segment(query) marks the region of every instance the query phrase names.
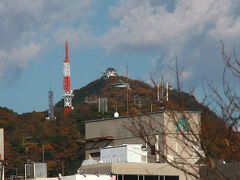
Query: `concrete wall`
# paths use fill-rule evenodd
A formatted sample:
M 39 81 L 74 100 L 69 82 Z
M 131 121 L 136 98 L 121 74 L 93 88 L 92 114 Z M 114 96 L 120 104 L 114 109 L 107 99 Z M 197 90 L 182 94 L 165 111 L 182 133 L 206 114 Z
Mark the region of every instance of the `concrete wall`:
M 169 155 L 179 162 L 183 160 L 183 159 L 188 160 L 193 163 L 198 160 L 198 158 L 195 152 L 196 148 L 200 147 L 199 141 L 200 127 L 200 113 L 196 112 L 185 112 L 181 113 L 177 112 L 165 112 L 164 115 L 165 130 L 164 130 L 166 134 L 166 142 L 165 153 L 167 156 Z M 181 130 L 177 129 L 178 124 L 179 120 L 183 115 L 189 126 L 188 130 L 184 130 L 182 126 Z M 190 139 L 188 140 L 185 139 Z

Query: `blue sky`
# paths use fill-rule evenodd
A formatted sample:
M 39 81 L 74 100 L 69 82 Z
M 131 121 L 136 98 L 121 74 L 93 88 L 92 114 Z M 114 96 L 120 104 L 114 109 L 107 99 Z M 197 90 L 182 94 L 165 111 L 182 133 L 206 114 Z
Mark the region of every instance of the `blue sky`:
M 0 5 L 0 99 L 0 105 L 10 108 L 19 113 L 46 110 L 48 105 L 47 93 L 51 79 L 53 83 L 54 97 L 55 102 L 59 101 L 63 93 L 62 80 L 62 64 L 64 57 L 64 49 L 65 41 L 68 40 L 71 65 L 72 89 L 79 88 L 100 77 L 107 67 L 115 67 L 121 75 L 124 75 L 127 63 L 130 78 L 142 80 L 149 82 L 151 74 L 157 81 L 162 76 L 174 86 L 174 78 L 169 70 L 169 66 L 173 66 L 177 56 L 179 62 L 184 68 L 181 79 L 185 90 L 203 83 L 206 79 L 211 80 L 218 84 L 221 78 L 219 75 L 222 71 L 220 38 L 229 53 L 235 47 L 238 53 L 240 45 L 240 5 L 239 0 L 207 0 L 203 1 L 183 0 L 174 1 L 156 0 L 55 0 L 40 0 L 36 1 L 28 0 L 1 0 Z

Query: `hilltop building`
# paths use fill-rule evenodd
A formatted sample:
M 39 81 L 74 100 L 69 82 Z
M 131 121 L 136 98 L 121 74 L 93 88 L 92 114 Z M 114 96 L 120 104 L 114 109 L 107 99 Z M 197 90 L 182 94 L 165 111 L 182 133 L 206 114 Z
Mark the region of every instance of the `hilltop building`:
M 110 67 L 108 68 L 107 68 L 106 72 L 103 73 L 103 77 L 106 78 L 108 78 L 118 76 L 117 72 L 114 68 Z
M 123 82 L 122 80 L 119 80 L 119 82 L 111 84 L 111 86 L 109 87 L 114 88 L 125 88 L 132 89 L 130 87 L 130 83 Z
M 94 97 L 85 97 L 84 102 L 88 104 L 96 104 L 98 101 L 98 97 L 96 96 L 92 96 Z
M 105 119 L 91 120 L 85 122 L 85 160 L 79 171 L 83 172 L 86 174 L 115 174 L 118 180 L 148 180 L 152 179 L 177 180 L 184 180 L 188 178 L 183 172 L 167 164 L 154 150 L 158 150 L 172 161 L 181 163 L 181 158 L 175 154 L 177 152 L 192 165 L 196 164 L 199 159 L 196 153 L 196 149 L 194 146 L 186 151 L 186 144 L 175 137 L 183 136 L 179 132 L 180 129 L 187 132 L 191 126 L 196 132 L 196 137 L 199 137 L 200 125 L 200 112 L 190 112 L 188 117 L 184 118 L 182 112 L 173 112 L 162 111 L 153 113 Z M 144 139 L 129 131 L 127 126 L 131 127 L 133 121 L 139 122 L 140 121 L 147 124 L 152 124 L 153 129 L 149 130 L 147 138 L 155 144 L 155 148 L 149 147 Z M 169 113 L 174 113 L 178 119 L 178 124 L 175 123 Z M 189 118 L 191 122 L 186 121 Z

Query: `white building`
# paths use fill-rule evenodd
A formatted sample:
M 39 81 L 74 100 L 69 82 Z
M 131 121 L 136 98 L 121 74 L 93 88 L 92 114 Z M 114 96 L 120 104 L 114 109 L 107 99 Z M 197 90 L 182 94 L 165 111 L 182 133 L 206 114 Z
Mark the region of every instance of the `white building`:
M 114 68 L 110 67 L 111 68 L 107 68 L 107 69 L 103 76 L 106 78 L 117 76 L 117 72 Z
M 100 149 L 100 162 L 104 163 L 121 162 L 142 162 L 146 163 L 147 161 L 147 151 L 142 150 L 142 145 L 140 144 L 125 144 L 123 145 L 113 146 L 109 146 L 101 148 Z

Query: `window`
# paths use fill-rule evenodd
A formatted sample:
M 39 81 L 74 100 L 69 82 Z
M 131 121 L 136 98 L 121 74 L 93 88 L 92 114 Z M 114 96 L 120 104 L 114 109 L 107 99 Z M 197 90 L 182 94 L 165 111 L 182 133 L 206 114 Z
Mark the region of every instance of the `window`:
M 155 149 L 155 147 L 153 145 L 151 148 L 151 155 L 155 155 L 156 154 Z
M 91 157 L 100 157 L 100 152 L 96 152 L 94 153 L 90 153 Z

